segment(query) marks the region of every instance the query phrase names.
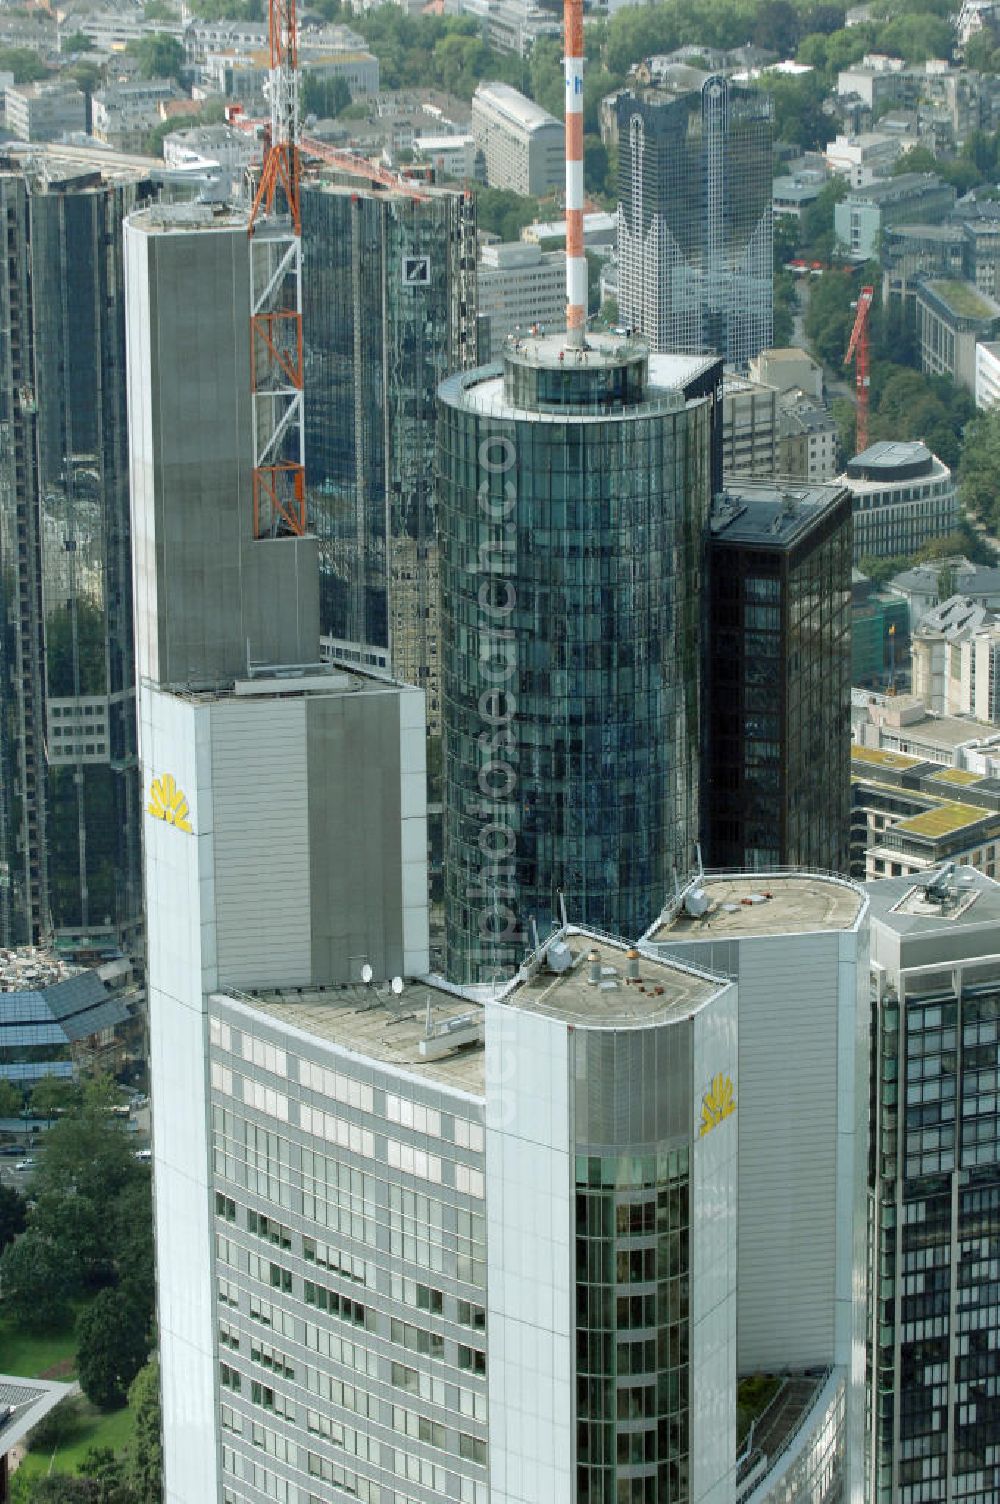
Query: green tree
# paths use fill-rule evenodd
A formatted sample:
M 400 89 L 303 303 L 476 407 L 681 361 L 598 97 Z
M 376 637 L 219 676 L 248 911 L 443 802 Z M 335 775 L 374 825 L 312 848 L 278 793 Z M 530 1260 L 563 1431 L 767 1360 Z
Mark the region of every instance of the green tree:
M 814 201 L 804 210 L 800 224 L 800 246 L 804 255 L 811 260 L 818 260 L 828 263 L 833 259 L 837 244 L 834 222 L 835 206 L 847 196 L 848 186 L 843 178 L 835 175 L 825 184 Z
M 533 44 L 528 63 L 530 93 L 536 102 L 551 113 L 560 117 L 565 107 L 565 83 L 562 56 L 562 45 L 553 38 L 541 37 Z
M 134 1159 L 130 1145 L 118 1121 L 101 1113 L 84 1111 L 56 1122 L 45 1135 L 39 1150 L 39 1165 L 35 1178 L 35 1188 L 39 1198 L 47 1194 L 64 1195 L 74 1193 L 81 1195 L 100 1205 L 114 1199 L 128 1182 L 142 1176 L 144 1172 Z
M 0 1078 L 0 1118 L 10 1118 L 19 1116 L 23 1109 L 24 1101 L 23 1091 L 8 1080 Z
M 753 41 L 756 46 L 776 52 L 781 56 L 789 56 L 794 50 L 803 31 L 803 22 L 793 5 L 787 0 L 765 0 L 757 9 L 754 20 Z
M 40 1078 L 32 1090 L 30 1100 L 31 1111 L 38 1116 L 47 1117 L 59 1112 L 67 1111 L 77 1105 L 80 1099 L 79 1088 L 72 1080 L 50 1076 Z
M 612 177 L 607 149 L 598 136 L 584 136 L 584 173 L 586 189 L 590 193 L 600 195 L 615 194 L 615 185 Z
M 146 22 L 155 21 L 174 21 L 178 19 L 179 13 L 175 6 L 168 0 L 146 0 L 143 11 L 143 17 Z
M 612 71 L 624 75 L 628 69 L 647 56 L 672 50 L 681 43 L 678 7 L 667 5 L 621 7 L 607 24 L 607 38 L 604 61 Z M 704 15 L 704 7 L 699 7 L 699 14 Z
M 113 1219 L 108 1216 L 108 1208 L 72 1190 L 65 1194 L 45 1193 L 37 1199 L 31 1217 L 32 1230 L 42 1236 L 57 1253 L 62 1262 L 72 1294 L 107 1283 L 114 1275 Z
M 966 510 L 979 518 L 995 531 L 1000 530 L 1000 410 L 994 409 L 979 413 L 964 429 L 962 450 L 958 473 L 960 499 Z
M 755 87 L 772 97 L 774 104 L 774 132 L 776 140 L 797 144 L 804 150 L 821 150 L 831 137 L 831 122 L 823 108 L 827 91 L 825 80 L 818 72 L 791 76 L 770 72 L 757 81 Z
M 18 1326 L 30 1330 L 53 1329 L 65 1324 L 69 1316 L 70 1279 L 59 1251 L 41 1234 L 30 1229 L 8 1246 L 0 1258 L 0 1286 L 4 1310 L 10 1314 Z
M 41 80 L 49 76 L 49 70 L 36 52 L 29 48 L 11 47 L 13 48 L 0 48 L 0 71 L 13 73 L 15 83 L 22 84 Z
M 509 190 L 480 188 L 476 191 L 477 221 L 479 230 L 498 234 L 504 242 L 518 239 L 521 228 L 534 222 L 539 216 L 539 205 L 535 199 L 517 194 Z
M 122 1290 L 108 1289 L 99 1292 L 90 1307 L 81 1313 L 77 1323 L 77 1361 L 80 1384 L 87 1397 L 97 1406 L 104 1409 L 118 1408 L 125 1403 L 128 1389 L 145 1362 L 148 1354 L 148 1326 L 143 1314 Z
M 965 44 L 963 60 L 967 68 L 984 73 L 995 73 L 1000 70 L 1000 52 L 997 48 L 997 39 L 991 28 L 986 26 Z
M 176 38 L 164 33 L 154 33 L 129 43 L 127 50 L 135 56 L 140 74 L 143 78 L 152 79 L 180 78 L 185 64 L 184 46 Z
M 89 52 L 93 50 L 93 44 L 88 36 L 80 31 L 76 31 L 65 35 L 60 38 L 60 52 L 62 56 L 70 57 L 76 54 Z
M 900 57 L 911 63 L 920 63 L 932 58 L 950 58 L 954 41 L 954 31 L 949 22 L 940 17 L 927 14 L 902 14 L 896 16 L 879 29 L 877 43 L 880 51 Z
M 139 1174 L 122 1189 L 113 1203 L 111 1220 L 112 1228 L 111 1245 L 117 1266 L 119 1284 L 136 1307 L 144 1313 L 148 1322 L 153 1320 L 155 1297 L 152 1182 L 148 1167 L 139 1166 Z
M 25 1230 L 27 1218 L 27 1208 L 25 1198 L 13 1187 L 0 1184 L 0 1254 Z
M 68 76 L 83 93 L 92 94 L 100 88 L 102 81 L 102 70 L 96 65 L 86 61 L 77 61 L 68 71 Z
M 796 306 L 795 276 L 782 270 L 775 273 L 773 281 L 773 333 L 772 338 L 774 346 L 780 348 L 790 345 L 793 337 Z
M 811 280 L 809 301 L 804 320 L 804 332 L 811 347 L 824 364 L 834 368 L 841 367 L 854 319 L 852 303 L 856 296 L 855 284 L 849 273 L 826 273 L 822 278 Z
M 100 1484 L 90 1479 L 64 1474 L 56 1474 L 45 1477 L 34 1475 L 29 1478 L 26 1471 L 14 1475 L 11 1491 L 11 1504 L 103 1504 Z
M 136 1504 L 160 1504 L 162 1493 L 162 1462 L 160 1400 L 160 1379 L 158 1359 L 154 1357 L 140 1369 L 129 1390 L 129 1406 L 134 1418 L 134 1433 L 127 1452 L 126 1473 Z

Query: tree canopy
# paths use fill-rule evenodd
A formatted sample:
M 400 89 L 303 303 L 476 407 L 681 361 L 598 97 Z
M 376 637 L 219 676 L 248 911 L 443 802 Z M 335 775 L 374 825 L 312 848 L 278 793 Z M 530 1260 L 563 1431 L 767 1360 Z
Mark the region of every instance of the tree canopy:
M 136 58 L 140 74 L 143 78 L 150 79 L 180 78 L 185 64 L 184 46 L 176 38 L 164 33 L 154 33 L 128 43 L 128 49 Z
M 117 1408 L 124 1404 L 130 1387 L 148 1357 L 149 1344 L 148 1321 L 125 1290 L 108 1288 L 99 1292 L 90 1307 L 81 1314 L 77 1326 L 77 1364 L 81 1387 L 89 1399 L 100 1408 Z

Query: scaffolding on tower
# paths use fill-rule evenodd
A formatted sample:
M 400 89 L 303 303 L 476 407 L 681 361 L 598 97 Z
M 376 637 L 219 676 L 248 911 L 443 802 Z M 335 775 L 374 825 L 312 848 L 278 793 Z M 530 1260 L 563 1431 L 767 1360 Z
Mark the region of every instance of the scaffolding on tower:
M 874 286 L 863 286 L 857 299 L 855 320 L 844 360 L 845 365 L 855 364 L 856 412 L 856 453 L 862 453 L 868 448 L 869 380 L 869 341 L 868 318 L 874 295 Z
M 249 219 L 251 292 L 250 329 L 250 365 L 253 443 L 253 533 L 258 538 L 303 535 L 307 528 L 304 459 L 303 361 L 298 48 L 296 0 L 269 0 L 269 74 L 267 88 L 271 117 L 265 129 L 263 165 Z

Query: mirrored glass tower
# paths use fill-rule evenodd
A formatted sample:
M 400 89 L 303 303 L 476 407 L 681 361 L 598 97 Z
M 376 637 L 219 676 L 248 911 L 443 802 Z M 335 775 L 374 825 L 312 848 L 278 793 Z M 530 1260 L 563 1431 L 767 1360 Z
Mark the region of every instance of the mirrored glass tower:
M 442 583 L 446 948 L 448 975 L 463 982 L 510 974 L 532 937 L 532 920 L 545 934 L 563 899 L 569 912 L 614 933 L 638 934 L 694 860 L 697 836 L 702 578 L 715 425 L 718 360 L 650 357 L 645 344 L 594 337 L 577 349 L 560 335 L 510 343 L 503 364 L 452 377 L 441 387 L 438 451 Z
M 142 930 L 130 557 L 122 233 L 123 216 L 155 194 L 153 185 L 136 170 L 75 170 L 60 178 L 50 166 L 0 171 L 0 209 L 6 221 L 7 253 L 0 276 L 0 637 L 0 944 L 34 941 L 52 931 L 66 939 L 87 936 L 131 945 Z
M 735 86 L 720 76 L 711 76 L 699 91 L 667 101 L 624 95 L 618 101 L 619 153 L 619 305 L 622 322 L 644 334 L 655 351 L 716 352 L 738 366 L 771 344 L 773 319 L 772 213 L 771 207 L 773 103 L 767 95 Z

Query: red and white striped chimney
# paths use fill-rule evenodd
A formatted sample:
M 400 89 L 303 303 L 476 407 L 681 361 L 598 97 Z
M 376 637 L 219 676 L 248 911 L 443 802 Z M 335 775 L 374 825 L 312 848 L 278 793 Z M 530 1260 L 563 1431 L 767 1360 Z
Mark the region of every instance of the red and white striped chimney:
M 588 295 L 586 262 L 583 239 L 584 178 L 583 157 L 583 0 L 564 0 L 565 63 L 566 104 L 565 109 L 567 329 L 569 346 L 580 348 L 584 346 Z

